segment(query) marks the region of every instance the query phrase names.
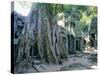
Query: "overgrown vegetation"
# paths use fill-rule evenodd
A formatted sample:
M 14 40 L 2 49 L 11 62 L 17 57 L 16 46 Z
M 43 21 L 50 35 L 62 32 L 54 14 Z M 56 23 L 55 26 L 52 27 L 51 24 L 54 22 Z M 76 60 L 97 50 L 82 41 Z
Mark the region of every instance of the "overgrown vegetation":
M 35 59 L 39 60 L 40 60 L 41 63 L 57 64 L 61 64 L 63 62 L 60 60 L 64 59 L 67 59 L 69 54 L 77 54 L 75 53 L 84 51 L 87 46 L 87 42 L 89 44 L 88 47 L 95 47 L 96 50 L 97 44 L 96 45 L 97 39 L 97 7 L 93 6 L 87 6 L 73 5 L 59 4 L 41 3 L 33 3 L 33 5 L 29 14 L 26 18 L 25 21 L 24 27 L 22 32 L 20 38 L 18 38 L 17 50 L 16 56 L 15 64 L 19 65 L 21 62 L 25 60 L 25 59 L 30 61 Z M 85 39 L 88 35 L 90 37 L 88 38 L 90 41 L 85 40 Z M 34 59 L 32 59 L 33 57 Z

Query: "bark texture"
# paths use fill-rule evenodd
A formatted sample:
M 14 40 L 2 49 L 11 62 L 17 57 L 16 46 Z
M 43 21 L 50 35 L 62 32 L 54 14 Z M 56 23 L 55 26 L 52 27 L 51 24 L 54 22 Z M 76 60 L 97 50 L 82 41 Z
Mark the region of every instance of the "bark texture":
M 61 32 L 61 27 L 57 25 L 57 20 L 54 21 L 53 17 L 55 16 L 50 15 L 50 12 L 49 14 L 48 10 L 45 5 L 41 5 L 41 7 L 38 3 L 38 6 L 36 5 L 33 6 L 27 18 L 26 19 L 25 27 L 24 27 L 19 43 L 18 50 L 18 54 L 17 61 L 18 63 L 22 61 L 24 59 L 28 59 L 29 61 L 29 57 L 33 57 L 35 56 L 34 52 L 37 52 L 37 56 L 41 61 L 43 63 L 59 63 L 60 60 L 66 58 L 67 56 L 67 52 L 68 52 L 65 47 L 63 39 Z M 31 53 L 32 51 L 33 53 L 33 54 Z

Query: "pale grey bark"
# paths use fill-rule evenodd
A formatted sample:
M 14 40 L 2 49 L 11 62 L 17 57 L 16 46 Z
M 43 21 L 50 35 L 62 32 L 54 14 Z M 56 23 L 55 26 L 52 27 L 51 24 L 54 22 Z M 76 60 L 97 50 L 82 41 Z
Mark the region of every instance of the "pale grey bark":
M 36 43 L 38 48 L 37 49 L 40 59 L 42 63 L 58 63 L 61 58 L 66 58 L 67 56 L 67 51 L 64 44 L 63 39 L 61 32 L 61 30 L 59 26 L 57 25 L 57 21 L 56 19 L 54 23 L 53 20 L 52 20 L 54 16 L 48 14 L 47 10 L 48 11 L 47 7 L 46 9 L 45 6 L 39 7 L 38 5 L 38 8 L 36 4 L 34 7 L 33 6 L 26 20 L 26 22 L 21 38 L 19 42 L 19 45 L 22 45 L 17 49 L 19 50 L 17 59 L 19 62 L 22 61 L 21 58 L 22 60 L 24 55 L 25 58 L 24 59 L 28 59 L 30 56 L 30 50 L 32 46 L 33 48 Z M 33 52 L 35 51 L 34 47 L 33 50 L 32 48 Z

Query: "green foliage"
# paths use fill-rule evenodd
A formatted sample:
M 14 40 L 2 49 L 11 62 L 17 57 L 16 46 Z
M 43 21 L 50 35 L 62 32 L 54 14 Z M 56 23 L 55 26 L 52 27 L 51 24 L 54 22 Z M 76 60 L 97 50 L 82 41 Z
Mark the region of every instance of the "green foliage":
M 48 9 L 48 12 L 52 15 L 54 16 L 58 14 L 59 13 L 60 13 L 64 10 L 64 6 L 60 4 L 45 4 L 47 9 Z
M 47 9 L 48 15 L 56 16 L 57 14 L 63 12 L 64 10 L 64 5 L 60 4 L 56 4 L 44 3 L 39 3 L 36 5 L 40 8 L 46 7 L 45 8 Z
M 95 33 L 97 36 L 96 32 L 97 34 L 97 17 L 93 17 L 91 22 L 90 31 L 91 33 Z
M 67 18 L 68 18 L 69 15 L 71 21 L 74 22 L 77 20 L 81 21 L 79 22 L 81 23 L 77 25 L 81 26 L 81 29 L 86 32 L 88 32 L 88 28 L 90 23 L 91 23 L 93 17 L 97 16 L 97 7 L 93 6 L 89 6 L 75 5 L 71 5 L 61 4 L 57 4 L 43 3 L 38 3 L 38 6 L 41 7 L 45 7 L 47 9 L 48 15 L 51 15 L 55 17 L 57 14 L 63 12 L 66 19 Z

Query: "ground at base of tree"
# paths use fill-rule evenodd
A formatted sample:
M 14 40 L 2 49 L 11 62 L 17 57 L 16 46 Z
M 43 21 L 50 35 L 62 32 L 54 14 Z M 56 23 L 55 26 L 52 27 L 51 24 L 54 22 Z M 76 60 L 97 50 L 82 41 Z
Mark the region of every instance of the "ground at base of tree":
M 39 63 L 39 61 L 34 60 L 38 63 L 36 64 L 32 64 L 25 60 L 24 63 L 27 63 L 25 64 L 22 63 L 22 65 L 18 67 L 18 71 L 15 67 L 16 72 L 15 70 L 15 73 L 29 73 L 44 72 L 50 72 L 63 71 L 78 70 L 82 70 L 93 69 L 97 69 L 97 55 L 96 51 L 85 51 L 81 53 L 80 52 L 76 54 L 72 55 L 68 55 L 68 59 L 61 60 L 62 63 L 60 64 L 43 64 Z

